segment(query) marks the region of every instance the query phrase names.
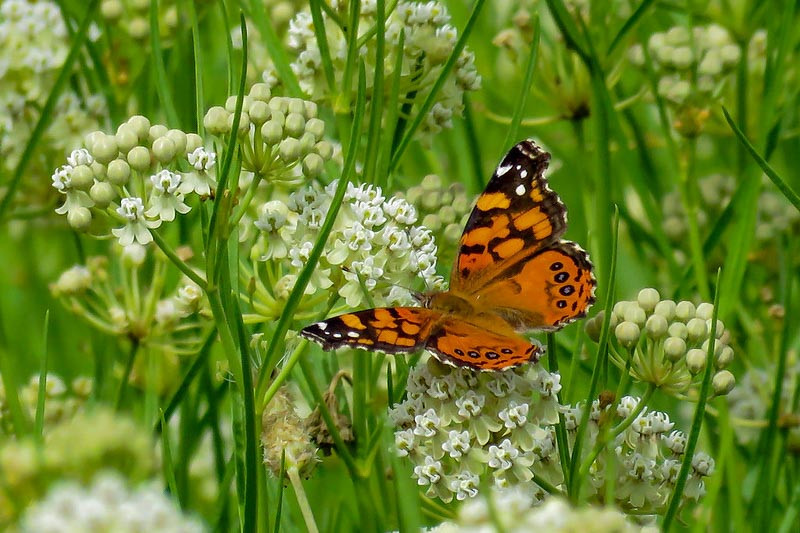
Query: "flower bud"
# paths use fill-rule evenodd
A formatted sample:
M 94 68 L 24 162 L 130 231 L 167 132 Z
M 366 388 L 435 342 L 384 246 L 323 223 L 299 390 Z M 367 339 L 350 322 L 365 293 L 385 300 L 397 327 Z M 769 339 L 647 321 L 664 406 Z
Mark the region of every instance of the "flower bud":
M 146 247 L 138 243 L 133 243 L 124 247 L 122 250 L 121 256 L 123 264 L 128 268 L 138 268 L 143 264 L 146 258 Z
M 734 356 L 734 351 L 730 346 L 724 345 L 719 352 L 716 358 L 715 363 L 716 368 L 724 368 L 728 366 L 733 360 Z
M 316 143 L 314 147 L 314 152 L 321 156 L 326 161 L 331 159 L 333 154 L 333 146 L 330 142 L 326 141 L 321 141 Z
M 250 131 L 251 121 L 248 113 L 244 111 L 241 112 L 238 128 L 238 134 L 241 135 L 246 134 Z M 228 118 L 228 131 L 232 131 L 235 114 L 231 114 Z
M 113 185 L 121 186 L 126 184 L 130 176 L 130 171 L 131 169 L 127 161 L 121 159 L 117 159 L 110 162 L 107 169 L 107 178 Z M 148 162 L 148 168 L 149 166 L 149 153 L 147 149 L 143 147 L 137 147 L 143 150 Z M 140 156 L 134 153 L 134 157 L 137 161 Z M 133 151 L 132 149 L 128 154 L 128 158 L 130 158 Z
M 423 217 L 421 224 L 425 227 L 435 232 L 440 230 L 442 226 L 439 216 L 433 213 L 429 213 Z
M 92 220 L 92 214 L 88 208 L 79 206 L 69 210 L 67 214 L 67 221 L 70 226 L 71 227 L 77 230 L 84 230 L 88 228 Z
M 50 287 L 56 295 L 72 295 L 80 293 L 86 290 L 91 286 L 92 276 L 91 270 L 82 265 L 75 265 L 62 273 L 56 282 Z
M 271 112 L 266 102 L 258 100 L 258 101 L 253 102 L 249 110 L 249 114 L 251 119 L 256 126 L 260 126 L 270 119 L 271 116 Z
M 311 134 L 306 132 L 301 135 L 300 140 L 301 154 L 305 155 L 312 152 L 316 142 L 316 138 Z
M 668 326 L 667 320 L 660 315 L 651 315 L 647 320 L 645 326 L 646 332 L 649 337 L 653 339 L 659 339 L 663 337 L 667 334 Z
M 639 305 L 645 312 L 649 313 L 653 311 L 660 300 L 660 295 L 656 289 L 652 288 L 644 288 L 637 294 L 637 301 Z
M 654 309 L 654 313 L 664 317 L 668 322 L 674 318 L 675 314 L 676 305 L 674 301 L 670 300 L 662 300 L 657 303 Z
M 142 141 L 148 138 L 149 131 L 151 124 L 149 120 L 145 117 L 141 115 L 135 115 L 127 120 L 126 124 L 130 126 L 136 134 L 139 140 Z
M 92 185 L 94 181 L 94 175 L 90 167 L 86 165 L 79 165 L 74 167 L 70 173 L 70 187 L 81 190 L 88 190 Z
M 688 332 L 687 328 L 685 324 L 678 322 L 670 324 L 668 331 L 669 335 L 673 337 L 677 337 L 686 340 L 688 337 Z
M 647 317 L 645 311 L 635 303 L 631 302 L 627 307 L 623 316 L 624 320 L 630 322 L 634 323 L 641 328 L 645 323 Z
M 708 320 L 712 319 L 713 315 L 713 304 L 703 302 L 698 305 L 695 312 L 695 316 L 704 320 Z
M 312 101 L 304 101 L 305 115 L 306 118 L 309 119 L 317 117 L 318 113 L 318 107 L 316 103 Z
M 128 123 L 123 123 L 118 127 L 115 138 L 119 151 L 123 153 L 126 153 L 134 147 L 138 145 L 139 139 L 134 127 Z
M 255 83 L 251 88 L 248 95 L 253 101 L 254 104 L 257 101 L 261 101 L 267 103 L 271 96 L 271 91 L 268 85 L 264 83 Z
M 127 161 L 131 168 L 141 172 L 146 171 L 150 168 L 151 162 L 151 155 L 149 150 L 142 146 L 137 146 L 127 153 Z
M 286 117 L 284 126 L 286 133 L 298 139 L 305 130 L 305 120 L 302 114 L 294 112 L 290 112 Z
M 279 147 L 279 157 L 286 163 L 291 163 L 296 161 L 301 154 L 301 146 L 299 140 L 289 137 L 291 138 L 286 138 L 281 141 Z
M 686 354 L 686 361 L 687 367 L 692 374 L 696 374 L 702 371 L 705 367 L 707 354 L 702 349 L 692 348 Z
M 150 25 L 148 21 L 145 17 L 137 16 L 135 17 L 130 17 L 128 24 L 128 34 L 135 40 L 141 41 L 145 39 L 149 34 Z
M 305 114 L 305 101 L 301 99 L 297 98 L 289 98 L 287 108 L 289 114 L 295 113 L 303 115 Z
M 714 375 L 712 379 L 712 385 L 715 395 L 721 396 L 726 395 L 731 392 L 735 385 L 735 377 L 729 370 L 721 370 Z
M 278 111 L 285 115 L 288 109 L 288 105 L 287 98 L 283 97 L 274 97 L 269 100 L 269 107 L 274 111 Z
M 692 64 L 693 58 L 693 54 L 691 48 L 687 46 L 680 46 L 672 49 L 671 62 L 674 67 L 680 70 L 686 69 Z
M 107 163 L 117 157 L 119 150 L 114 136 L 105 135 L 95 137 L 93 144 L 89 148 L 92 155 L 97 161 L 103 164 Z
M 304 157 L 302 165 L 302 171 L 304 175 L 310 178 L 316 177 L 322 172 L 324 163 L 323 159 L 318 154 L 310 153 Z
M 600 332 L 601 334 L 603 310 L 601 311 L 594 317 L 586 320 L 585 325 L 585 331 L 587 335 L 591 340 L 595 342 L 599 342 Z
M 640 328 L 636 323 L 628 321 L 623 321 L 615 327 L 615 335 L 620 343 L 626 348 L 630 348 L 636 345 L 640 337 Z
M 166 137 L 172 140 L 176 147 L 176 154 L 182 154 L 186 153 L 187 143 L 187 134 L 181 130 L 177 129 L 172 129 L 167 132 Z
M 236 105 L 238 97 L 237 95 L 232 95 L 226 99 L 224 108 L 231 114 L 235 113 L 236 109 Z M 251 102 L 251 98 L 246 95 L 243 97 L 242 108 L 243 113 L 248 110 L 250 106 Z
M 687 324 L 688 338 L 690 342 L 698 342 L 707 336 L 708 332 L 705 321 L 701 319 L 697 318 L 691 318 Z
M 723 347 L 718 341 L 714 343 L 714 355 L 718 356 L 721 354 Z M 701 345 L 701 349 L 707 353 L 708 352 L 710 340 L 706 338 Z
M 112 22 L 120 18 L 124 12 L 124 6 L 121 0 L 104 0 L 100 6 L 100 11 L 103 18 L 108 21 Z
M 214 106 L 209 109 L 204 117 L 203 124 L 207 131 L 212 134 L 217 135 L 225 134 L 230 132 L 228 121 L 230 114 L 222 106 Z
M 186 152 L 191 153 L 195 151 L 199 147 L 203 146 L 203 139 L 198 135 L 194 133 L 187 134 Z
M 151 126 L 148 131 L 148 140 L 152 143 L 157 139 L 166 135 L 169 129 L 165 126 L 160 124 L 156 124 Z
M 283 128 L 281 123 L 277 120 L 271 119 L 264 123 L 261 128 L 261 133 L 265 143 L 272 145 L 279 143 L 283 138 Z
M 321 120 L 317 118 L 311 118 L 306 122 L 305 127 L 305 131 L 312 134 L 317 140 L 321 139 L 324 134 L 325 127 L 325 123 Z
M 178 152 L 178 148 L 174 142 L 167 136 L 158 137 L 153 143 L 152 148 L 152 153 L 159 162 L 164 163 L 170 163 Z
M 103 208 L 107 207 L 117 196 L 114 188 L 110 183 L 97 181 L 93 184 L 89 192 L 89 195 L 98 207 Z
M 665 340 L 663 348 L 665 355 L 669 361 L 676 362 L 682 358 L 686 353 L 687 346 L 683 338 L 677 337 L 669 337 Z

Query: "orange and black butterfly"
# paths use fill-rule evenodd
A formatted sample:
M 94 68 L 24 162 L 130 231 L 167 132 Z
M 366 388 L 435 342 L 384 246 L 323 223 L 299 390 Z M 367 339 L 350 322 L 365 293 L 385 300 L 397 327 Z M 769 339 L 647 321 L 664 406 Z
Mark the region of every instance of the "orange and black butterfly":
M 449 291 L 421 294 L 419 307 L 385 307 L 344 314 L 310 325 L 302 330 L 302 335 L 321 344 L 327 350 L 348 346 L 393 354 L 427 349 L 443 362 L 479 370 L 501 370 L 539 359 L 543 348 L 517 334 L 530 330 L 556 330 L 585 314 L 594 301 L 595 278 L 588 254 L 575 243 L 561 239 L 567 228 L 566 210 L 558 195 L 550 189 L 544 175 L 551 156 L 529 140 L 517 144 L 504 157 L 472 211 L 460 240 L 460 248 L 451 274 Z

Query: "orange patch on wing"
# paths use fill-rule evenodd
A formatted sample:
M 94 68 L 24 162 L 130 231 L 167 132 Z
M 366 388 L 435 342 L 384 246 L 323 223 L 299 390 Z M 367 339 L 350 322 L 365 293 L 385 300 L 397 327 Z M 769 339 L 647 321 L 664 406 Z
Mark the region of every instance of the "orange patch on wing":
M 400 338 L 397 338 L 395 344 L 396 344 L 400 346 L 413 346 L 417 343 L 414 340 L 414 339 L 402 337 L 398 337 Z
M 503 259 L 507 258 L 520 251 L 524 246 L 524 241 L 520 238 L 513 238 L 502 242 L 494 247 L 493 251 L 499 255 Z
M 377 339 L 380 342 L 391 344 L 398 344 L 398 335 L 396 331 L 390 329 L 386 329 L 381 331 Z
M 397 327 L 395 320 L 391 313 L 387 310 L 378 308 L 374 310 L 374 316 L 375 320 L 370 321 L 370 325 L 375 328 L 382 329 L 388 328 L 393 329 Z
M 340 317 L 344 324 L 349 327 L 354 329 L 363 330 L 367 328 L 356 315 L 352 314 L 345 314 Z
M 534 207 L 520 214 L 513 219 L 514 227 L 519 230 L 524 230 L 532 227 L 543 220 L 546 220 L 546 216 L 544 215 L 539 207 Z
M 420 331 L 420 327 L 416 325 L 409 322 L 403 322 L 401 325 L 402 332 L 408 335 L 417 335 Z
M 537 223 L 534 229 L 534 235 L 537 240 L 542 240 L 548 237 L 553 234 L 552 224 L 548 220 L 544 220 L 539 223 Z
M 486 211 L 497 208 L 506 209 L 510 206 L 510 199 L 505 193 L 499 192 L 482 194 L 477 201 L 477 208 L 482 211 Z
M 357 340 L 359 344 L 372 345 L 374 344 L 374 341 L 370 339 L 366 338 L 361 338 Z
M 533 188 L 532 188 L 529 196 L 533 201 L 538 203 L 539 202 L 543 201 L 542 189 L 539 187 L 535 187 Z

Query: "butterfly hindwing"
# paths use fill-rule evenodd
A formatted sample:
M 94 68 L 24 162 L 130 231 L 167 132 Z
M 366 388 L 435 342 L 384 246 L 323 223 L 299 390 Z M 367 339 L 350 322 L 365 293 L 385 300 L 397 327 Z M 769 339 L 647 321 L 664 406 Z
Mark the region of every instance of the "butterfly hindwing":
M 533 344 L 515 334 L 499 334 L 461 320 L 456 317 L 446 317 L 432 330 L 425 347 L 432 352 L 442 361 L 460 367 L 466 367 L 478 370 L 502 370 L 538 360 L 543 350 L 538 344 Z
M 587 253 L 576 244 L 569 241 L 560 241 L 519 262 L 511 264 L 490 283 L 478 291 L 475 296 L 495 314 L 500 316 L 517 330 L 541 329 L 555 330 L 578 318 L 583 317 L 595 300 L 594 294 L 596 283 L 592 266 Z
M 495 275 L 499 267 L 558 241 L 566 229 L 566 209 L 556 193 L 549 188 L 544 172 L 549 164 L 550 155 L 531 141 L 527 140 L 519 143 L 510 150 L 497 167 L 484 192 L 480 195 L 464 229 L 457 258 L 451 274 L 451 290 L 470 292 Z
M 441 313 L 429 309 L 413 307 L 395 307 L 370 309 L 353 313 L 348 313 L 309 325 L 300 332 L 302 336 L 320 343 L 325 350 L 347 347 L 395 353 L 413 352 L 423 347 L 434 324 L 441 317 Z

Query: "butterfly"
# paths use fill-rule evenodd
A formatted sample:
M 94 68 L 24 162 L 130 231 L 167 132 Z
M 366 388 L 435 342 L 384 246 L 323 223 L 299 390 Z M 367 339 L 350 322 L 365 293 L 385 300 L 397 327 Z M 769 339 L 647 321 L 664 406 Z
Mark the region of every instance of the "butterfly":
M 575 243 L 561 239 L 567 228 L 566 208 L 557 194 L 550 189 L 544 174 L 551 156 L 529 139 L 515 145 L 504 157 L 472 210 L 461 237 L 448 291 L 418 295 L 420 307 L 384 307 L 343 314 L 305 327 L 300 335 L 320 343 L 325 350 L 353 347 L 395 354 L 427 349 L 444 363 L 479 370 L 502 370 L 530 362 L 537 362 L 543 351 L 539 344 L 531 342 L 518 333 L 530 330 L 554 331 L 583 316 L 594 302 L 596 281 L 588 254 Z

